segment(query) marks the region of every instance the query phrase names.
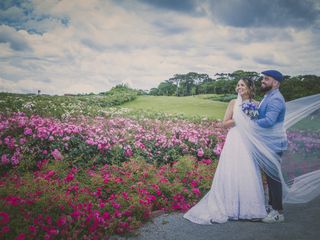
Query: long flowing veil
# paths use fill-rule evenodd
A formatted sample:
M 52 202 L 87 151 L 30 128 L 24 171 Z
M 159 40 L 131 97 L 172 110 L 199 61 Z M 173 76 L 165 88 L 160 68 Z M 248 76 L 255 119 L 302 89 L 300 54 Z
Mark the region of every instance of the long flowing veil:
M 312 121 L 315 129 L 319 129 L 319 122 L 317 118 L 320 107 L 320 94 L 319 94 L 291 101 L 286 103 L 287 109 L 285 121 L 277 124 L 271 128 L 263 128 L 257 125 L 254 121 L 250 121 L 244 113 L 240 114 L 234 119 L 244 137 L 244 140 L 248 146 L 253 157 L 256 162 L 265 173 L 277 181 L 281 181 L 283 188 L 283 194 L 284 202 L 291 203 L 300 203 L 307 202 L 320 195 L 320 176 L 319 151 L 315 155 L 311 157 L 301 153 L 305 146 L 300 150 L 295 148 L 295 154 L 291 151 L 284 151 L 292 148 L 292 137 L 294 133 L 300 133 L 305 132 L 299 128 L 299 124 L 305 127 Z M 302 142 L 308 140 L 313 139 L 314 135 L 310 136 L 310 130 L 305 131 L 306 136 L 300 138 Z M 308 161 L 313 161 L 312 167 L 305 167 Z M 285 152 L 282 158 L 276 152 Z M 238 95 L 237 105 L 241 103 Z M 315 137 L 316 141 L 315 146 L 320 137 Z M 320 134 L 319 130 L 315 136 Z M 287 146 L 287 135 L 289 138 Z M 295 170 L 293 175 L 292 168 Z M 299 164 L 293 163 L 298 161 Z M 284 167 L 282 170 L 282 162 Z
M 287 112 L 284 125 L 287 132 L 288 142 L 288 149 L 284 153 L 282 160 L 282 172 L 286 183 L 288 183 L 289 191 L 284 197 L 284 202 L 291 203 L 302 203 L 310 201 L 320 195 L 320 94 L 310 96 L 301 98 L 286 103 Z

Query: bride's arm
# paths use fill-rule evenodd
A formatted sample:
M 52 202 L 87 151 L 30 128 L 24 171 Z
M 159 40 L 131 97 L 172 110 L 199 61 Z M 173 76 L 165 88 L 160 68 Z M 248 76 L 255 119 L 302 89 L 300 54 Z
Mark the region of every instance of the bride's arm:
M 229 102 L 225 115 L 223 121 L 223 125 L 225 128 L 229 128 L 235 126 L 235 121 L 232 119 L 233 115 L 233 110 L 235 102 L 235 100 L 233 100 Z

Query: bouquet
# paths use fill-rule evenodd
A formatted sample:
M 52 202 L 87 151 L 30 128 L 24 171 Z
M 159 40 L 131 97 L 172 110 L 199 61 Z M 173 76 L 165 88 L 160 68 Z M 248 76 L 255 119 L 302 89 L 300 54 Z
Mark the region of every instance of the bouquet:
M 259 114 L 258 109 L 255 103 L 251 102 L 244 102 L 242 105 L 242 111 L 248 116 L 252 119 L 254 119 L 258 118 Z

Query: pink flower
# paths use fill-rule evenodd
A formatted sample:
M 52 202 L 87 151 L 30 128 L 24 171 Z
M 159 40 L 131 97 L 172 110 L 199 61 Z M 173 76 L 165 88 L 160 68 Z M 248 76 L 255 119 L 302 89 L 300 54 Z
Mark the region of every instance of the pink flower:
M 134 154 L 133 153 L 132 150 L 130 146 L 127 146 L 125 152 L 125 156 L 130 157 Z
M 6 154 L 3 154 L 1 158 L 2 165 L 3 163 L 4 165 L 9 163 L 9 159 Z
M 62 160 L 63 158 L 63 156 L 58 149 L 53 149 L 55 150 L 51 152 L 51 154 L 54 158 L 56 160 Z
M 22 145 L 26 143 L 26 138 L 20 138 L 19 141 L 20 145 Z
M 12 164 L 14 165 L 18 165 L 20 161 L 21 157 L 19 150 L 18 152 L 17 150 L 11 158 Z
M 103 182 L 106 184 L 109 182 L 109 178 L 107 177 L 105 177 Z
M 123 181 L 124 180 L 120 177 L 116 177 L 115 180 L 116 183 L 122 183 Z
M 213 151 L 218 157 L 220 155 L 223 148 L 224 142 L 221 142 L 217 143 Z
M 32 135 L 32 129 L 28 128 L 25 128 L 24 131 L 24 135 Z
M 202 148 L 200 148 L 199 150 L 198 148 L 197 156 L 200 157 L 200 158 L 204 156 L 204 152 Z
M 86 142 L 86 143 L 90 145 L 94 145 L 95 144 L 94 140 L 90 138 L 91 139 L 87 139 Z

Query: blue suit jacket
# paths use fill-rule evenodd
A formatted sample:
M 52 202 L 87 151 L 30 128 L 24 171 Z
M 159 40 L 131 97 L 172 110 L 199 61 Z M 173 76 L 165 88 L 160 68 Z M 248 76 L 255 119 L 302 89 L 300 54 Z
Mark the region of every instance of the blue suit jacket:
M 277 123 L 283 122 L 285 117 L 286 107 L 284 98 L 280 92 L 279 89 L 275 89 L 268 93 L 264 98 L 260 105 L 258 110 L 259 112 L 259 116 L 257 121 L 256 121 L 259 126 L 264 128 L 268 128 L 273 126 Z
M 284 98 L 278 89 L 276 89 L 266 94 L 258 109 L 259 113 L 259 116 L 256 122 L 260 127 L 265 128 L 272 128 L 275 124 L 283 122 L 285 117 L 286 107 Z M 282 138 L 279 135 L 279 138 L 268 139 L 268 144 L 270 148 L 277 152 L 281 152 L 281 150 L 286 149 L 287 145 L 287 140 Z

